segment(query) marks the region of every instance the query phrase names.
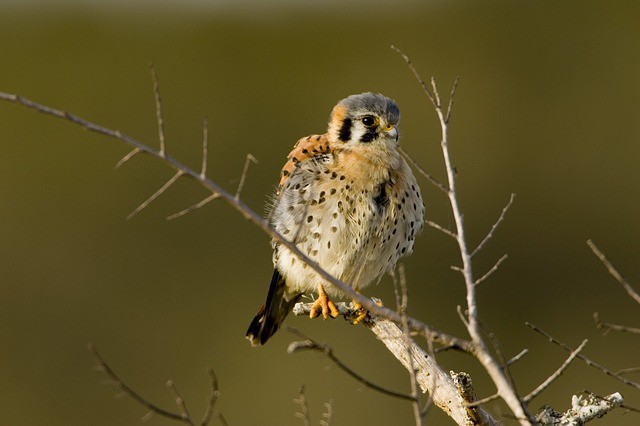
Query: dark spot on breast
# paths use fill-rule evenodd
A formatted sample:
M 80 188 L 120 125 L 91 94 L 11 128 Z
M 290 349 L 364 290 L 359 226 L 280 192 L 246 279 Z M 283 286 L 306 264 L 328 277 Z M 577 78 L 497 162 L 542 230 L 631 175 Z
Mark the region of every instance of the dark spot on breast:
M 389 200 L 387 194 L 387 183 L 389 182 L 384 182 L 378 186 L 378 191 L 377 189 L 378 194 L 373 200 L 376 205 L 380 210 L 384 208 L 389 205 Z
M 313 220 L 313 216 L 311 215 L 310 214 L 307 218 L 307 222 L 309 223 Z

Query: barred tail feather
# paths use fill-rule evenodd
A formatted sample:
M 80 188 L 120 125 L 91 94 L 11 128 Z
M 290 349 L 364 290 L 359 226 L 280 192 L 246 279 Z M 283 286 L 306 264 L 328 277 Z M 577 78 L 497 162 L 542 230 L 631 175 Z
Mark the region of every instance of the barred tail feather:
M 287 300 L 285 296 L 286 290 L 285 280 L 277 269 L 274 270 L 266 302 L 260 309 L 258 313 L 254 318 L 248 328 L 246 336 L 254 346 L 260 345 L 264 345 L 267 341 L 278 329 L 301 295 L 298 295 Z

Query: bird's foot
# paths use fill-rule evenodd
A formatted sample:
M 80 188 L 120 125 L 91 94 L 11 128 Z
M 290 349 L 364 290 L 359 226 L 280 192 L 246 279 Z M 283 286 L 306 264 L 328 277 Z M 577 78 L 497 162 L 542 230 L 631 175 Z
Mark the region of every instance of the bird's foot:
M 353 319 L 351 323 L 355 325 L 360 323 L 365 319 L 368 314 L 368 310 L 358 302 L 354 300 L 352 303 L 352 305 L 355 317 Z
M 353 300 L 351 306 L 354 312 L 354 317 L 351 324 L 356 325 L 363 322 L 369 313 L 369 311 L 357 301 Z M 373 298 L 372 300 L 379 306 L 383 306 L 381 299 Z
M 325 320 L 330 317 L 334 318 L 338 317 L 339 313 L 338 309 L 335 305 L 329 298 L 324 290 L 321 285 L 318 290 L 318 297 L 313 304 L 310 310 L 309 317 L 312 319 L 316 317 L 321 314 Z

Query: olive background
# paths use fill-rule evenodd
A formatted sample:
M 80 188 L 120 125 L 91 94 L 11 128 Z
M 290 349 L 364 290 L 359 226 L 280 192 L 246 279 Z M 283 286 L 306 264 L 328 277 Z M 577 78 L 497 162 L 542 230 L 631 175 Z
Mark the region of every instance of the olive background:
M 149 62 L 154 64 L 160 78 L 168 152 L 195 169 L 200 167 L 203 118 L 208 117 L 210 132 L 209 175 L 224 187 L 235 191 L 248 152 L 260 161 L 249 170 L 242 200 L 262 213 L 287 152 L 299 137 L 324 131 L 330 110 L 339 99 L 363 91 L 378 91 L 397 100 L 402 112 L 401 145 L 438 179 L 445 180 L 437 116 L 393 44 L 409 55 L 425 80 L 434 75 L 445 98 L 455 78 L 460 75 L 450 130 L 450 142 L 469 242 L 473 247 L 484 237 L 513 192 L 518 195 L 502 226 L 473 264 L 479 276 L 506 252 L 510 257 L 478 290 L 479 314 L 486 327 L 496 335 L 507 358 L 528 347 L 530 353 L 511 368 L 519 390 L 525 395 L 554 371 L 568 354 L 524 326 L 528 320 L 575 348 L 587 337 L 585 355 L 613 370 L 640 365 L 640 336 L 616 333 L 604 336 L 594 327 L 594 311 L 607 321 L 638 327 L 639 309 L 589 250 L 585 241 L 591 237 L 640 290 L 640 188 L 640 4 L 632 1 L 509 2 L 505 1 L 152 2 L 40 1 L 0 4 L 0 90 L 21 95 L 124 132 L 148 145 L 158 146 Z M 132 220 L 125 217 L 174 174 L 165 164 L 140 155 L 116 171 L 113 166 L 130 149 L 122 143 L 12 104 L 0 103 L 0 115 L 0 425 L 137 425 L 146 410 L 129 399 L 112 399 L 118 389 L 100 384 L 106 378 L 95 370 L 86 343 L 93 342 L 115 371 L 146 398 L 167 409 L 175 407 L 164 382 L 174 380 L 195 419 L 201 417 L 208 392 L 207 365 L 216 370 L 222 392 L 216 406 L 231 425 L 300 425 L 293 399 L 304 383 L 313 424 L 320 422 L 325 402 L 332 401 L 334 424 L 413 424 L 410 404 L 362 387 L 317 353 L 286 354 L 296 336 L 281 330 L 265 347 L 252 348 L 244 338 L 246 327 L 265 298 L 272 270 L 268 237 L 219 200 L 172 222 L 165 219 L 208 195 L 194 183 L 183 179 Z M 455 307 L 466 304 L 461 276 L 449 268 L 460 261 L 453 240 L 429 227 L 418 237 L 414 254 L 404 262 L 409 283 L 411 315 L 452 334 L 466 336 Z M 289 317 L 286 323 L 331 346 L 338 357 L 368 379 L 394 390 L 409 392 L 407 374 L 370 332 L 340 320 L 326 321 Z M 544 404 L 566 411 L 572 395 L 586 389 L 603 396 L 619 390 L 630 406 L 640 407 L 640 393 L 577 361 L 530 406 L 536 410 Z M 465 354 L 450 352 L 437 357 L 445 369 L 470 372 L 480 398 L 496 391 L 479 366 Z M 450 228 L 454 225 L 445 196 L 421 177 L 428 218 Z M 364 292 L 394 306 L 392 281 L 387 277 Z M 630 425 L 640 422 L 638 414 L 618 410 L 593 424 Z M 452 424 L 436 409 L 432 410 L 429 424 Z M 499 416 L 509 411 L 497 401 L 485 407 Z M 175 422 L 155 416 L 147 424 L 168 425 Z

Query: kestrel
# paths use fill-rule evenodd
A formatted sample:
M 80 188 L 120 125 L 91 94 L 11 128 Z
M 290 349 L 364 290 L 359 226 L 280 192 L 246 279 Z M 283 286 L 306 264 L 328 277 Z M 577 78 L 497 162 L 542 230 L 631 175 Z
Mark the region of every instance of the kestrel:
M 398 150 L 398 135 L 399 109 L 394 101 L 380 94 L 364 93 L 342 99 L 331 111 L 327 134 L 306 136 L 297 142 L 282 170 L 281 177 L 271 208 L 270 221 L 274 228 L 326 271 L 359 291 L 392 270 L 400 258 L 412 252 L 415 238 L 423 226 L 424 206 L 416 180 L 410 168 Z M 341 296 L 340 292 L 280 243 L 273 241 L 274 270 L 266 302 L 250 324 L 246 336 L 254 345 L 263 344 L 274 334 L 303 293 L 317 292 L 318 296 L 309 316 L 338 317 L 338 311 L 329 297 Z M 368 313 L 357 303 L 359 314 L 355 322 L 362 320 Z

